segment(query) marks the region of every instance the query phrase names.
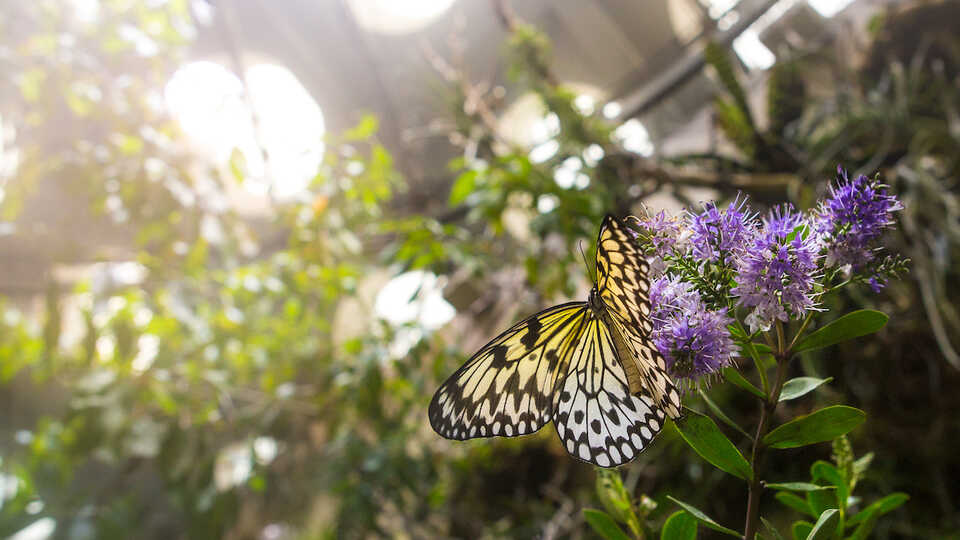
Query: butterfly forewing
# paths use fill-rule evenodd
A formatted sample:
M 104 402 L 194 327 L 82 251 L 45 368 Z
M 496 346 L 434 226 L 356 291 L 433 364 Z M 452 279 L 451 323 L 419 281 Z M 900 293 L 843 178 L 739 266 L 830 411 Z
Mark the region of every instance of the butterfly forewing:
M 624 370 L 617 358 L 611 333 L 605 324 L 591 313 L 585 325 L 585 331 L 573 353 L 567 375 L 560 384 L 554 403 L 554 419 L 559 437 L 566 450 L 575 457 L 605 467 L 620 465 L 635 458 L 659 431 L 664 421 L 664 415 L 648 397 L 631 395 Z
M 632 350 L 637 369 L 647 391 L 657 405 L 673 418 L 680 417 L 680 395 L 667 373 L 665 362 L 650 339 L 652 330 L 651 309 L 649 298 L 649 266 L 635 242 L 631 233 L 622 222 L 608 215 L 604 220 L 598 238 L 597 261 L 598 291 L 627 346 Z M 632 359 L 623 358 L 625 364 Z
M 490 342 L 473 356 L 438 389 L 429 406 L 429 417 L 434 430 L 444 437 L 461 440 L 475 437 L 523 435 L 538 430 L 552 418 L 552 402 L 557 381 L 566 374 L 572 352 L 581 339 L 587 307 L 584 302 L 574 302 L 547 309 L 517 324 Z

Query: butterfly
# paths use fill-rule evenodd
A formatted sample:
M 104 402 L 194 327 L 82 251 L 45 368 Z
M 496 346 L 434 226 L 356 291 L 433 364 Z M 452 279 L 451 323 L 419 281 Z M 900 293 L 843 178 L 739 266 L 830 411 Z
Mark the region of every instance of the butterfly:
M 661 430 L 667 417 L 680 417 L 680 394 L 668 374 L 664 360 L 650 339 L 652 327 L 649 293 L 648 265 L 625 222 L 608 214 L 600 227 L 597 244 L 597 280 L 586 302 L 571 302 L 548 308 L 514 325 L 481 348 L 436 391 L 427 411 L 432 428 L 444 438 L 463 440 L 478 437 L 526 435 L 553 421 L 564 448 L 575 458 L 603 467 L 618 466 L 635 458 Z

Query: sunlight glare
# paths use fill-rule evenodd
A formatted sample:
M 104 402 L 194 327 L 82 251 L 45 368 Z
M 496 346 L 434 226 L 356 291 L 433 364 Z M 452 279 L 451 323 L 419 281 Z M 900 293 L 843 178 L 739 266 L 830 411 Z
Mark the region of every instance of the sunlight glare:
M 711 18 L 718 19 L 740 3 L 740 0 L 700 0 L 701 5 L 708 8 L 708 13 Z
M 568 189 L 574 187 L 581 189 L 589 185 L 589 177 L 581 171 L 583 163 L 579 157 L 573 156 L 566 159 L 554 173 L 554 180 L 558 186 L 564 189 Z
M 853 0 L 807 0 L 809 5 L 821 15 L 821 16 L 829 18 L 834 16 L 843 10 L 852 3 Z
M 627 121 L 615 129 L 613 134 L 614 139 L 621 143 L 625 150 L 639 154 L 646 157 L 652 155 L 654 150 L 654 146 L 644 125 L 638 120 L 634 118 Z
M 242 187 L 253 193 L 263 193 L 268 185 L 277 198 L 286 199 L 302 194 L 316 173 L 323 156 L 324 119 L 320 108 L 292 73 L 285 67 L 268 64 L 258 64 L 247 69 L 246 76 L 253 113 L 244 97 L 244 83 L 234 74 L 219 64 L 207 61 L 197 61 L 180 68 L 167 84 L 164 94 L 168 108 L 180 124 L 191 145 L 217 165 L 226 168 L 235 149 L 243 155 L 246 177 Z
M 46 540 L 52 536 L 56 528 L 56 522 L 53 518 L 45 517 L 35 521 L 29 525 L 20 530 L 16 533 L 8 537 L 8 540 Z
M 248 443 L 239 442 L 230 444 L 220 450 L 214 465 L 214 484 L 219 491 L 226 491 L 247 481 L 251 474 L 253 469 L 252 449 Z
M 551 212 L 559 205 L 559 199 L 556 195 L 550 194 L 545 194 L 538 197 L 537 202 L 537 209 L 539 213 L 544 214 Z
M 85 23 L 94 23 L 99 16 L 100 5 L 99 4 L 99 0 L 71 0 L 67 3 L 73 8 L 75 18 L 79 21 Z
M 378 294 L 375 303 L 375 311 L 378 316 L 395 325 L 400 325 L 415 322 L 427 330 L 437 329 L 451 320 L 457 312 L 443 297 L 441 281 L 435 274 L 418 270 L 402 273 L 386 284 Z
M 388 34 L 402 34 L 416 31 L 424 28 L 438 18 L 450 8 L 455 0 L 406 0 L 401 2 L 394 0 L 348 0 L 347 3 L 358 24 L 366 30 Z
M 403 356 L 422 339 L 426 331 L 438 329 L 454 318 L 456 309 L 444 299 L 442 293 L 443 283 L 434 273 L 416 270 L 398 275 L 389 281 L 378 293 L 375 302 L 374 309 L 377 316 L 398 327 L 395 332 L 393 340 L 387 347 L 390 357 L 398 358 Z M 415 327 L 404 327 L 400 325 L 415 323 Z
M 622 112 L 622 106 L 617 101 L 612 101 L 607 103 L 603 106 L 602 113 L 604 117 L 611 120 L 619 116 Z
M 775 63 L 776 58 L 773 52 L 760 41 L 758 33 L 755 30 L 749 29 L 745 31 L 733 41 L 733 48 L 737 55 L 750 70 L 759 69 L 764 70 L 769 68 Z

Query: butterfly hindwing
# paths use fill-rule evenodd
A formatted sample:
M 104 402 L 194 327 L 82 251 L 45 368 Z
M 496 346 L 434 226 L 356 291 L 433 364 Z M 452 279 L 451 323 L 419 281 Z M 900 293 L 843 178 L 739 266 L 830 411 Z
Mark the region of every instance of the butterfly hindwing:
M 652 398 L 659 408 L 666 412 L 668 416 L 675 419 L 681 417 L 681 404 L 679 392 L 667 373 L 664 359 L 650 339 L 648 334 L 643 334 L 628 326 L 621 320 L 614 316 L 611 321 L 616 327 L 635 360 L 643 386 L 641 393 Z
M 624 369 L 618 360 L 611 332 L 601 320 L 590 314 L 585 324 L 585 331 L 573 353 L 567 374 L 559 386 L 554 402 L 554 420 L 558 434 L 565 449 L 574 457 L 604 467 L 617 466 L 635 458 L 661 429 L 665 414 L 646 396 L 631 395 Z
M 553 398 L 558 379 L 566 374 L 572 352 L 580 341 L 588 308 L 584 302 L 574 302 L 547 309 L 520 322 L 490 342 L 474 355 L 438 389 L 429 406 L 429 419 L 435 431 L 446 438 L 461 440 L 487 436 L 513 436 L 531 433 L 543 427 L 552 417 Z
M 649 266 L 627 227 L 620 220 L 608 215 L 604 220 L 598 238 L 597 263 L 598 291 L 610 313 L 617 330 L 631 350 L 645 391 L 650 394 L 656 404 L 672 418 L 680 417 L 680 394 L 668 375 L 664 359 L 650 339 L 652 330 L 651 309 L 649 298 Z M 632 366 L 625 365 L 629 371 Z

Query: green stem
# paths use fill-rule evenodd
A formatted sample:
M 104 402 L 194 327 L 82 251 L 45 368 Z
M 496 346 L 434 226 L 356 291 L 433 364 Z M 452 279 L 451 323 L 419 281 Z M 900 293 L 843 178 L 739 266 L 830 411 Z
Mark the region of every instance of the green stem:
M 749 353 L 755 365 L 761 380 L 763 392 L 765 393 L 769 392 L 769 385 L 766 373 L 761 361 L 759 359 L 759 355 L 754 348 L 753 343 L 754 334 L 748 334 L 740 321 L 736 319 L 736 323 L 740 331 L 747 336 L 745 346 L 750 347 Z
M 784 334 L 784 330 L 782 322 L 778 320 L 776 323 L 777 347 L 776 348 L 778 354 L 782 355 L 786 353 Z
M 798 331 L 794 337 L 791 341 L 789 346 L 787 350 L 792 351 L 797 342 L 802 335 L 805 331 L 811 322 L 813 317 L 813 312 L 809 312 Z
M 790 359 L 792 355 L 784 345 L 783 326 L 778 322 L 777 326 L 778 346 L 775 356 L 777 363 L 777 373 L 773 389 L 762 403 L 760 417 L 753 441 L 750 460 L 751 467 L 754 473 L 748 489 L 747 511 L 744 536 L 745 540 L 753 540 L 756 534 L 759 520 L 759 506 L 763 485 L 759 473 L 765 449 L 762 441 L 767 432 L 770 420 L 775 412 L 786 376 Z

